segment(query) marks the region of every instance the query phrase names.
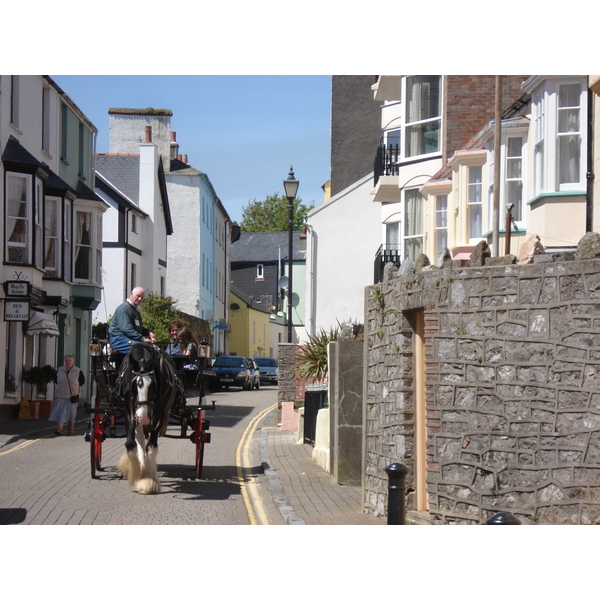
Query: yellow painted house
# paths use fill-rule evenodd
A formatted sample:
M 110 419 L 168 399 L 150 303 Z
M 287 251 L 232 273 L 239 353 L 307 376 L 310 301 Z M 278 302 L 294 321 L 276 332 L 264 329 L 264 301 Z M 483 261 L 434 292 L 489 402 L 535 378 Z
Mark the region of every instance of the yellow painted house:
M 230 339 L 230 354 L 253 358 L 265 356 L 269 356 L 269 312 L 256 305 L 256 301 L 239 292 L 230 292 L 230 322 L 231 326 Z

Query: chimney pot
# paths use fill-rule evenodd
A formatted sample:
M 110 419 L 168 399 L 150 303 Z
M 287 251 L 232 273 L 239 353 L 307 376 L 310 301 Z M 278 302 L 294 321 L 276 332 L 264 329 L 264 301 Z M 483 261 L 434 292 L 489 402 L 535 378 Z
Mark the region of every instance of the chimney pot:
M 186 164 L 188 164 L 188 155 L 186 154 L 184 154 L 183 158 L 183 162 Z
M 176 133 L 177 132 L 173 131 L 171 133 L 171 142 L 176 142 Z
M 145 142 L 147 143 L 151 143 L 152 141 L 152 130 L 151 126 L 145 126 Z

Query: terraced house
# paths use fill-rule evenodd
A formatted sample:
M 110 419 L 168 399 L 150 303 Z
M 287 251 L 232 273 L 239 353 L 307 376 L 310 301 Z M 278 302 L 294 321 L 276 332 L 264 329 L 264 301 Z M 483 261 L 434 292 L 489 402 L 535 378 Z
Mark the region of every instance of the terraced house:
M 0 384 L 3 394 L 0 403 L 0 418 L 13 418 L 17 415 L 21 396 L 27 392 L 22 380 L 23 370 L 33 366 L 62 364 L 62 354 L 72 352 L 78 365 L 86 371 L 88 365 L 87 342 L 91 333 L 91 314 L 100 300 L 102 217 L 107 205 L 94 193 L 93 152 L 96 128 L 58 85 L 48 76 L 1 75 L 0 80 L 0 193 L 3 199 L 3 221 L 2 302 L 3 318 L 0 322 L 0 335 L 4 349 L 0 356 Z

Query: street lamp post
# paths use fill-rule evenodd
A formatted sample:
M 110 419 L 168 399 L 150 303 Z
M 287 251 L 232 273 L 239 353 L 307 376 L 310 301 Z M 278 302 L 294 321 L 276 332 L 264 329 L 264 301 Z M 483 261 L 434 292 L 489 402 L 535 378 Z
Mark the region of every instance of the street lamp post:
M 288 343 L 292 343 L 292 277 L 293 255 L 293 240 L 294 218 L 294 203 L 299 185 L 299 181 L 294 178 L 293 167 L 290 167 L 290 171 L 287 179 L 283 183 L 286 196 L 288 201 L 289 215 L 289 237 L 288 260 L 288 316 L 287 323 Z

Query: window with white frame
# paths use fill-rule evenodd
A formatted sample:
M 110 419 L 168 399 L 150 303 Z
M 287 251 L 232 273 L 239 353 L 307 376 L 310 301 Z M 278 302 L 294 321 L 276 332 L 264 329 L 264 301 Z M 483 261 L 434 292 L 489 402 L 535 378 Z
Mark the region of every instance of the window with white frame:
M 264 280 L 264 265 L 262 264 L 257 264 L 256 269 L 256 280 Z
M 74 262 L 74 279 L 78 281 L 90 282 L 92 278 L 92 213 L 89 211 L 76 210 L 75 217 L 75 240 L 74 249 L 75 253 Z
M 468 168 L 468 190 L 467 199 L 468 221 L 468 238 L 473 239 L 482 237 L 482 166 L 472 166 Z
M 558 85 L 557 127 L 558 177 L 557 183 L 559 187 L 563 184 L 575 184 L 580 182 L 581 175 L 581 86 L 578 82 Z
M 43 232 L 43 215 L 44 207 L 42 182 L 36 179 L 34 190 L 34 230 L 35 266 L 39 268 L 43 268 L 44 251 Z
M 102 214 L 95 213 L 95 220 L 96 224 L 95 229 L 95 245 L 94 249 L 95 257 L 95 283 L 101 284 L 102 280 L 102 237 L 103 233 L 102 226 L 103 221 Z
M 572 190 L 577 191 L 586 189 L 585 161 L 583 155 L 587 134 L 584 122 L 587 109 L 587 85 L 585 80 L 574 77 L 563 78 L 547 78 L 531 91 L 532 95 L 531 111 L 533 131 L 533 169 L 534 195 Z
M 93 283 L 99 283 L 101 279 L 101 240 L 102 230 L 101 225 L 102 221 L 100 215 L 94 211 L 81 209 L 75 209 L 74 261 L 74 280 L 78 282 Z
M 544 170 L 545 154 L 544 142 L 545 140 L 545 93 L 539 92 L 533 96 L 532 109 L 533 138 L 534 150 L 533 170 L 534 192 L 536 196 L 544 191 L 545 169 Z
M 423 200 L 422 196 L 417 189 L 410 189 L 405 191 L 405 209 L 404 214 L 405 218 L 404 237 L 404 254 L 406 259 L 414 260 L 422 253 L 423 245 Z
M 447 219 L 448 201 L 448 194 L 439 195 L 435 196 L 435 250 L 436 254 L 448 245 L 448 223 Z
M 521 136 L 509 136 L 506 141 L 505 185 L 505 201 L 507 205 L 513 204 L 512 215 L 515 221 L 519 222 L 523 220 L 523 153 L 524 141 Z
M 386 237 L 386 249 L 391 250 L 400 250 L 400 222 L 398 221 L 386 223 L 385 229 Z
M 5 257 L 8 262 L 24 264 L 30 264 L 31 236 L 30 210 L 31 204 L 31 176 L 17 173 L 6 173 L 6 184 Z
M 46 197 L 45 202 L 45 249 L 44 264 L 47 277 L 59 277 L 60 252 L 60 231 L 59 233 L 60 217 L 59 208 L 61 199 L 53 197 Z
M 72 218 L 73 210 L 71 202 L 66 202 L 64 207 L 63 220 L 63 241 L 62 246 L 63 250 L 62 255 L 63 275 L 63 279 L 68 282 L 72 281 Z
M 398 129 L 393 129 L 387 130 L 383 132 L 384 142 L 385 146 L 400 147 L 401 141 L 401 128 L 396 128 Z
M 406 158 L 440 152 L 441 111 L 441 90 L 442 80 L 441 76 L 430 75 L 408 76 L 405 81 L 405 112 L 404 153 Z

